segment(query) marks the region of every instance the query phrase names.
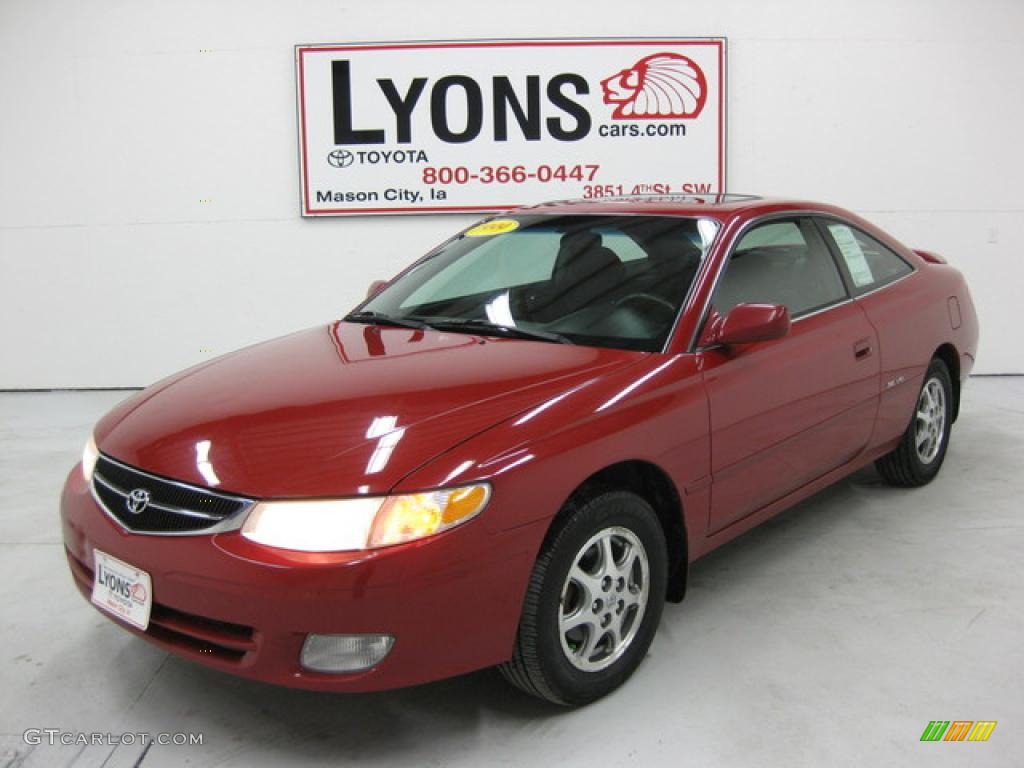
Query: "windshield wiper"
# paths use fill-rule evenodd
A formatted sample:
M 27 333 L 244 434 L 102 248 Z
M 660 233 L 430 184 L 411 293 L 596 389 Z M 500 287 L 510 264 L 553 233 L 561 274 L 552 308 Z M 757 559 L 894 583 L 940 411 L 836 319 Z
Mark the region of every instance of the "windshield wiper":
M 420 330 L 429 329 L 433 327 L 425 322 L 408 318 L 395 317 L 378 312 L 369 310 L 364 310 L 357 312 L 351 313 L 343 318 L 345 321 L 378 325 L 399 327 L 416 329 Z
M 509 337 L 566 344 L 574 344 L 569 338 L 553 332 L 496 324 L 484 320 L 470 319 L 431 319 L 430 327 L 439 330 L 445 330 L 475 332 Z

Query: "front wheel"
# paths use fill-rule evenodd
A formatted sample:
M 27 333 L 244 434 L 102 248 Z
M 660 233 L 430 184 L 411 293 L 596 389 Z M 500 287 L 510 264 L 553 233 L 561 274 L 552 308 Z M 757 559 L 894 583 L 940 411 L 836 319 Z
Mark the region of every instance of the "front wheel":
M 876 467 L 884 479 L 891 484 L 904 487 L 913 487 L 927 484 L 936 476 L 944 460 L 950 436 L 952 408 L 952 383 L 948 368 L 942 360 L 933 359 L 928 369 L 910 423 L 898 447 L 876 462 Z
M 660 621 L 667 581 L 667 547 L 657 515 L 644 499 L 628 491 L 608 491 L 571 505 L 548 536 L 530 579 L 512 659 L 499 667 L 506 679 L 527 693 L 563 705 L 581 705 L 605 695 L 625 681 L 644 658 Z

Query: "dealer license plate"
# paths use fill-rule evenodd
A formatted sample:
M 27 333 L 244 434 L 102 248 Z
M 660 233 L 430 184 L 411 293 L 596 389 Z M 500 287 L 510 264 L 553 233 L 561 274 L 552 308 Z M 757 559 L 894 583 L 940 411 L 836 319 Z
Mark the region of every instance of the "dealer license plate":
M 94 583 L 91 598 L 92 603 L 109 613 L 143 630 L 148 627 L 152 603 L 152 591 L 150 575 L 146 572 L 98 550 L 94 550 Z

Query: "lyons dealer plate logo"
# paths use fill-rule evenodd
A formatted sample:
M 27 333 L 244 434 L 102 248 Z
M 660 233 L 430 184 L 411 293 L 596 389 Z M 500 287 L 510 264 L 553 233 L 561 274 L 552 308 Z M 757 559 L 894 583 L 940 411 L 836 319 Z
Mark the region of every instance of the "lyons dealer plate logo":
M 126 498 L 126 507 L 129 512 L 135 515 L 139 515 L 148 507 L 151 497 L 150 491 L 142 488 L 138 488 L 131 491 Z

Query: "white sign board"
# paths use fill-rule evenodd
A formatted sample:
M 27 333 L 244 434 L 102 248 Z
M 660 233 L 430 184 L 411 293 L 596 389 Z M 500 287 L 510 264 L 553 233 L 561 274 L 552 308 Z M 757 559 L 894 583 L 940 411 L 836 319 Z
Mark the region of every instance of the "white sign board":
M 303 216 L 325 215 L 494 211 L 554 199 L 723 192 L 725 184 L 725 38 L 481 41 L 297 46 L 296 55 Z

